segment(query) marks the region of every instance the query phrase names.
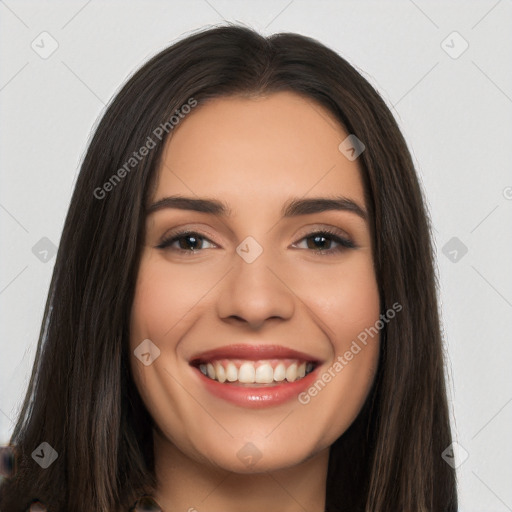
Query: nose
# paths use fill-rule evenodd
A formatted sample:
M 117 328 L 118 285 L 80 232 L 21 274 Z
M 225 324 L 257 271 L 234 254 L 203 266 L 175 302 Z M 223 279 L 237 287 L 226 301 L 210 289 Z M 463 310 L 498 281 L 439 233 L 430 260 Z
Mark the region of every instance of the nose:
M 219 318 L 226 322 L 242 324 L 244 323 L 254 329 L 259 329 L 267 322 L 272 319 L 288 320 L 292 317 L 298 300 L 293 291 L 293 283 L 289 283 L 290 277 L 272 256 L 271 251 L 263 251 L 258 258 L 249 263 L 237 255 L 234 259 L 232 270 L 228 273 L 224 281 L 217 304 Z

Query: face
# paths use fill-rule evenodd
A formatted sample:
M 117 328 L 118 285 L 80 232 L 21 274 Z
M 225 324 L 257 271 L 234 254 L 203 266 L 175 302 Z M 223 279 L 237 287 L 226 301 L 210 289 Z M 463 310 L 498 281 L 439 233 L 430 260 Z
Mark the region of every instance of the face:
M 195 462 L 242 473 L 292 467 L 328 448 L 354 421 L 368 394 L 378 365 L 379 335 L 360 343 L 361 334 L 379 320 L 379 297 L 373 265 L 371 238 L 359 165 L 337 149 L 348 135 L 331 114 L 316 103 L 288 91 L 254 99 L 227 96 L 198 106 L 176 127 L 167 143 L 146 223 L 146 234 L 131 316 L 131 353 L 131 364 L 135 383 L 164 443 L 169 443 Z

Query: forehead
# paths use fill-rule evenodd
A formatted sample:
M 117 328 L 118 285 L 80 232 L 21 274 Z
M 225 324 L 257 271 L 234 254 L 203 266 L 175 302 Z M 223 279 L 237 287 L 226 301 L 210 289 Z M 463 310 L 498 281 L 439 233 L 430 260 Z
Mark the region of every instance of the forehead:
M 167 142 L 157 179 L 157 187 L 153 199 L 157 200 L 167 195 L 179 193 L 221 197 L 231 203 L 246 202 L 248 198 L 263 206 L 290 196 L 300 197 L 310 195 L 342 194 L 363 201 L 364 193 L 358 162 L 347 159 L 337 147 L 349 135 L 331 113 L 313 100 L 291 92 L 278 92 L 264 97 L 250 98 L 235 96 L 216 98 L 195 108 L 176 128 Z

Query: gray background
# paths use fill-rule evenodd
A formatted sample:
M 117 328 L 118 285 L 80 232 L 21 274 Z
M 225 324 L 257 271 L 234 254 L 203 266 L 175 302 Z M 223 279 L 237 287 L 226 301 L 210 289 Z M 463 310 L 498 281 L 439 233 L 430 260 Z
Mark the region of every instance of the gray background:
M 270 1 L 197 0 L 189 1 L 75 1 L 59 2 L 0 0 L 0 33 L 2 64 L 0 73 L 1 147 L 0 232 L 1 241 L 0 294 L 0 445 L 7 442 L 28 381 L 47 292 L 62 227 L 79 166 L 90 135 L 105 106 L 126 79 L 146 59 L 186 34 L 227 20 L 243 22 L 265 34 L 289 30 L 314 37 L 340 53 L 376 87 L 395 114 L 411 149 L 427 196 L 435 231 L 444 331 L 448 358 L 449 390 L 455 437 L 462 448 L 456 447 L 461 511 L 512 511 L 512 438 L 512 380 L 509 372 L 512 361 L 512 268 L 509 260 L 512 247 L 512 189 L 511 156 L 512 95 L 511 0 L 429 2 L 425 0 L 382 2 L 274 0 Z M 48 57 L 53 44 L 59 47 Z

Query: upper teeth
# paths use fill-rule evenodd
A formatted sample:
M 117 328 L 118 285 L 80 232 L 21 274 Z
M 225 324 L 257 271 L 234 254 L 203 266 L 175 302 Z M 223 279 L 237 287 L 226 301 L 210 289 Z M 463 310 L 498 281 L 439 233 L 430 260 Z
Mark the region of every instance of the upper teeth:
M 238 361 L 238 365 L 233 361 L 218 361 L 199 364 L 199 368 L 202 373 L 210 378 L 218 381 L 222 383 L 226 381 L 231 382 L 237 381 L 241 383 L 266 383 L 279 382 L 285 380 L 291 382 L 303 377 L 313 369 L 314 365 L 310 362 L 300 362 L 297 360 L 288 361 L 286 365 L 285 362 L 257 361 Z

